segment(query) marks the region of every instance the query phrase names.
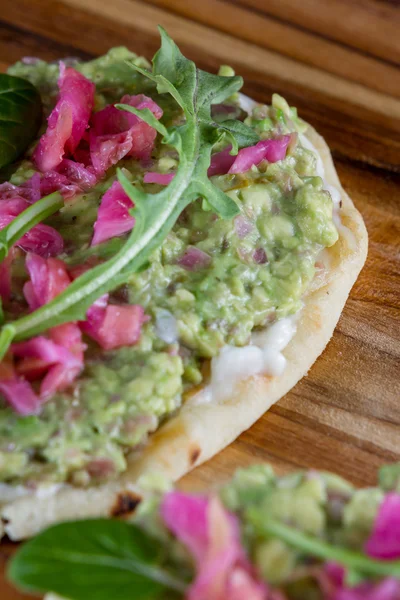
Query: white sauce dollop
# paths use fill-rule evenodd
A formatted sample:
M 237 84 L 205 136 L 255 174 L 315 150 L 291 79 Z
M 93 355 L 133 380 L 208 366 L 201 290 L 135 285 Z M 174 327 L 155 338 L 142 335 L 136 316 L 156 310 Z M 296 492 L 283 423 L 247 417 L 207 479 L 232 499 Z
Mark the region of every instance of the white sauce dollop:
M 276 322 L 264 331 L 252 334 L 251 344 L 243 347 L 225 346 L 217 357 L 213 358 L 211 362 L 211 382 L 202 402 L 222 400 L 232 394 L 238 382 L 254 375 L 263 374 L 276 377 L 282 375 L 286 366 L 286 359 L 282 352 L 296 332 L 295 317 L 287 317 Z

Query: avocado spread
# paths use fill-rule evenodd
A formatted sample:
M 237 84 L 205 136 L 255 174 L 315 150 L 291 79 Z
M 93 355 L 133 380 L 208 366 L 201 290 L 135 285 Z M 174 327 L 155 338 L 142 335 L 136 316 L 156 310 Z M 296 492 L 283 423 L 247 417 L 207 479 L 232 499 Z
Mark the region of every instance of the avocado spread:
M 380 486 L 359 489 L 335 474 L 313 470 L 308 472 L 301 471 L 278 477 L 269 465 L 259 464 L 236 471 L 232 479 L 218 490 L 218 498 L 239 530 L 241 544 L 252 567 L 250 572 L 257 578 L 259 594 L 251 595 L 252 588 L 242 588 L 240 598 L 250 598 L 289 600 L 317 600 L 373 598 L 383 600 L 385 588 L 394 592 L 388 598 L 397 598 L 399 587 L 399 546 L 388 556 L 389 532 L 396 531 L 396 505 L 400 502 L 398 477 L 399 465 L 387 465 L 379 473 Z M 144 498 L 131 520 L 165 548 L 171 571 L 175 568 L 182 580 L 187 569 L 193 572 L 191 592 L 200 576 L 202 583 L 214 580 L 205 578 L 203 563 L 196 562 L 193 570 L 192 548 L 187 541 L 199 540 L 199 502 L 216 502 L 215 490 L 205 496 L 197 496 L 171 490 L 163 480 L 156 481 L 144 481 Z M 213 566 L 223 571 L 221 550 L 216 556 Z M 219 532 L 218 542 L 221 548 L 222 530 L 214 521 L 212 532 Z M 175 514 L 168 521 L 168 505 L 172 497 Z M 176 522 L 183 523 L 183 518 L 176 513 L 190 515 L 182 528 L 174 527 Z M 385 513 L 386 529 L 379 525 Z M 386 481 L 385 472 L 391 473 L 390 482 Z M 211 516 L 208 508 L 208 523 L 210 528 Z M 391 502 L 394 508 L 387 510 Z
M 20 417 L 0 398 L 0 480 L 9 483 L 33 484 L 65 481 L 84 486 L 114 477 L 125 469 L 127 452 L 146 442 L 146 436 L 181 406 L 185 392 L 203 381 L 205 360 L 215 356 L 225 344 L 240 346 L 248 344 L 252 331 L 298 311 L 302 305 L 302 298 L 314 276 L 317 257 L 321 250 L 335 243 L 338 236 L 332 217 L 332 200 L 316 173 L 316 156 L 301 145 L 296 134 L 304 130 L 304 124 L 282 98 L 274 95 L 272 106 L 258 106 L 249 116 L 239 106 L 239 100 L 235 95 L 226 102 L 227 110 L 214 117 L 221 121 L 235 113 L 263 139 L 289 133 L 291 140 L 285 159 L 274 163 L 264 161 L 244 173 L 212 176 L 212 182 L 238 203 L 241 213 L 230 220 L 218 218 L 203 199 L 194 202 L 184 210 L 166 239 L 152 254 L 144 268 L 111 294 L 116 303 L 142 305 L 148 320 L 143 324 L 139 342 L 132 346 L 106 351 L 88 338 L 84 370 L 68 392 L 57 393 L 42 406 L 40 414 Z M 101 198 L 116 179 L 116 167 L 111 167 L 95 187 L 66 201 L 59 213 L 47 219 L 46 224 L 56 229 L 64 239 L 64 251 L 59 257 L 71 269 L 83 265 L 94 265 L 111 256 L 123 246 L 125 235 L 94 246 L 90 245 Z M 167 94 L 159 94 L 153 84 L 126 65 L 126 59 L 134 60 L 138 66 L 147 67 L 147 62 L 123 48 L 116 48 L 101 58 L 85 63 L 75 62 L 72 66 L 96 84 L 95 111 L 119 101 L 124 94 L 147 94 L 162 108 L 164 125 L 178 123 L 183 117 L 173 98 Z M 132 183 L 149 192 L 161 189 L 158 184 L 142 182 L 148 170 L 164 173 L 173 172 L 177 165 L 177 152 L 156 139 L 150 166 L 132 158 L 124 158 L 117 164 Z M 10 70 L 11 74 L 30 80 L 40 92 L 48 115 L 56 101 L 58 65 L 39 61 L 34 64 L 17 63 Z M 13 263 L 12 301 L 6 309 L 11 319 L 23 304 L 22 286 L 28 278 L 21 255 Z M 36 172 L 28 154 L 16 166 L 9 182 L 19 186 Z M 180 259 L 189 250 L 202 251 L 207 262 L 190 269 Z M 321 526 L 316 512 L 315 531 Z

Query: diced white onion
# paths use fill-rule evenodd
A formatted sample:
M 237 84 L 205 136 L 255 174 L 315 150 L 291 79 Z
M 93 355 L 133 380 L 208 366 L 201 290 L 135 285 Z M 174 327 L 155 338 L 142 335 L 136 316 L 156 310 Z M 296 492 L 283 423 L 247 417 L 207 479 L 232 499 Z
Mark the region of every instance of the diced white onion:
M 159 309 L 157 312 L 155 325 L 156 333 L 160 339 L 169 344 L 175 343 L 178 338 L 177 322 L 174 316 L 167 310 L 163 309 Z

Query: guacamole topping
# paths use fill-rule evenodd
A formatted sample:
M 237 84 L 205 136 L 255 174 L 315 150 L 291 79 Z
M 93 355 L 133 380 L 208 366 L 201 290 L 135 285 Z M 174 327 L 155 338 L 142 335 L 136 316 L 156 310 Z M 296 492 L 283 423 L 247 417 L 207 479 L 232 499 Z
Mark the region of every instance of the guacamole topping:
M 259 105 L 249 114 L 242 109 L 236 92 L 212 106 L 213 122 L 227 132 L 213 143 L 209 181 L 230 205 L 219 213 L 213 192 L 197 193 L 176 215 L 176 222 L 138 269 L 88 301 L 82 317 L 69 318 L 80 343 L 79 367 L 72 377 L 65 357 L 56 363 L 64 377 L 62 385 L 44 401 L 40 392 L 40 374 L 18 375 L 18 385 L 26 385 L 40 400 L 38 409 L 22 416 L 13 406 L 7 371 L 11 362 L 21 368 L 11 346 L 1 365 L 6 374 L 0 401 L 0 480 L 13 484 L 22 483 L 32 486 L 65 481 L 84 486 L 114 477 L 125 469 L 128 452 L 146 442 L 147 436 L 180 407 L 188 391 L 205 381 L 205 361 L 218 356 L 224 346 L 248 346 L 253 333 L 299 312 L 303 297 L 313 280 L 321 251 L 337 242 L 338 234 L 332 217 L 332 198 L 318 175 L 316 154 L 299 141 L 305 125 L 283 99 L 275 95 L 271 106 Z M 130 213 L 129 189 L 145 195 L 147 202 L 179 183 L 184 164 L 175 144 L 159 132 L 184 126 L 190 116 L 173 97 L 127 63 L 148 69 L 148 62 L 123 48 L 115 48 L 104 56 L 89 62 L 66 61 L 60 77 L 85 78 L 85 94 L 93 93 L 93 110 L 84 133 L 72 122 L 71 130 L 62 130 L 61 163 L 46 172 L 45 167 L 51 121 L 58 132 L 62 107 L 59 65 L 38 60 L 31 65 L 22 61 L 10 68 L 10 74 L 29 80 L 39 90 L 49 123 L 43 120 L 41 141 L 16 163 L 8 182 L 0 185 L 0 207 L 13 194 L 32 202 L 33 182 L 40 197 L 56 188 L 64 196 L 64 206 L 42 223 L 62 238 L 62 246 L 42 261 L 61 260 L 68 282 L 37 305 L 46 308 L 80 280 L 122 253 L 139 222 Z M 26 284 L 36 286 L 27 266 L 24 246 L 14 247 L 1 267 L 2 279 L 9 277 L 10 287 L 2 296 L 5 322 L 12 322 L 31 313 Z M 142 315 L 129 342 L 119 337 L 110 345 L 109 331 L 123 331 L 126 307 L 141 307 Z M 38 334 L 60 344 L 60 331 L 68 319 L 62 315 L 48 332 L 36 329 Z M 134 110 L 147 110 L 145 123 L 134 113 L 123 112 L 112 105 L 121 102 Z M 224 151 L 229 163 L 222 167 L 218 154 Z M 69 341 L 67 351 L 76 357 L 76 347 Z M 229 154 L 232 146 L 239 145 L 237 157 Z M 75 103 L 81 103 L 72 84 Z M 148 145 L 138 147 L 139 136 Z M 228 68 L 221 75 L 232 75 Z
M 238 470 L 230 481 L 219 488 L 197 495 L 173 489 L 169 483 L 153 474 L 142 477 L 136 491 L 139 502 L 130 522 L 102 519 L 59 524 L 49 528 L 19 550 L 9 569 L 10 579 L 21 588 L 31 593 L 56 592 L 63 597 L 78 600 L 98 591 L 100 582 L 110 588 L 102 592 L 119 600 L 125 600 L 138 585 L 136 578 L 141 574 L 140 593 L 147 598 L 181 598 L 195 600 L 398 600 L 400 592 L 400 522 L 399 465 L 387 465 L 381 473 L 379 487 L 358 489 L 340 477 L 327 472 L 301 471 L 278 477 L 269 465 L 261 464 Z M 50 561 L 56 556 L 57 572 Z M 163 589 L 153 589 L 158 582 Z M 75 560 L 78 547 L 80 561 Z

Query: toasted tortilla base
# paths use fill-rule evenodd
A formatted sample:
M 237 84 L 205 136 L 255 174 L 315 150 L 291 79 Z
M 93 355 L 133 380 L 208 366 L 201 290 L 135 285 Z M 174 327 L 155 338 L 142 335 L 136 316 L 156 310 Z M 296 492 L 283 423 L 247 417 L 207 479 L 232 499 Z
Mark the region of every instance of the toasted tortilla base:
M 65 485 L 52 495 L 37 494 L 23 497 L 1 507 L 1 514 L 4 524 L 4 531 L 12 540 L 19 540 L 31 536 L 54 522 L 72 519 L 105 516 L 130 516 L 141 499 L 135 484 L 140 476 L 151 471 L 160 473 L 173 480 L 177 480 L 196 466 L 209 459 L 228 445 L 257 420 L 304 376 L 330 340 L 349 293 L 366 259 L 368 240 L 367 232 L 361 216 L 340 184 L 329 150 L 323 138 L 309 125 L 306 135 L 320 153 L 324 163 L 326 181 L 340 190 L 342 201 L 340 215 L 342 223 L 351 233 L 341 227 L 338 242 L 331 248 L 327 249 L 330 259 L 328 276 L 319 288 L 312 290 L 305 299 L 305 305 L 301 311 L 296 334 L 284 351 L 287 361 L 286 371 L 281 377 L 255 376 L 240 382 L 232 396 L 220 402 L 214 401 L 208 403 L 184 404 L 180 411 L 151 436 L 148 445 L 141 451 L 129 457 L 127 469 L 117 481 L 87 489 L 80 489 Z

